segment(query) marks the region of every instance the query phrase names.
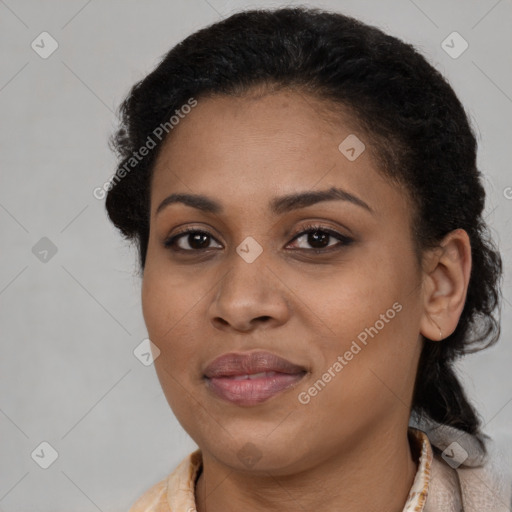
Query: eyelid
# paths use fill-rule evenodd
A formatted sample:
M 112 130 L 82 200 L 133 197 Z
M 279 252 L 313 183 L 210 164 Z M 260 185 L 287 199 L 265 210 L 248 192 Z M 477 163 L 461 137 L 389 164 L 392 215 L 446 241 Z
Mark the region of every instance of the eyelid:
M 175 233 L 166 237 L 163 241 L 164 248 L 171 249 L 172 244 L 174 244 L 178 239 L 183 238 L 188 235 L 194 233 L 198 233 L 206 235 L 213 239 L 218 243 L 220 243 L 214 235 L 208 230 L 203 228 L 198 228 L 193 226 L 180 229 Z M 181 251 L 182 252 L 194 252 L 198 253 L 202 251 L 198 250 L 189 250 L 179 249 L 175 252 Z
M 293 237 L 290 243 L 312 232 L 319 231 L 326 233 L 330 236 L 337 239 L 340 243 L 321 249 L 308 249 L 300 248 L 295 250 L 304 251 L 329 252 L 337 248 L 350 245 L 355 240 L 351 236 L 345 235 L 333 228 L 325 226 L 320 223 L 315 223 L 313 222 L 301 227 Z
M 327 253 L 347 246 L 356 240 L 350 236 L 345 235 L 333 228 L 324 225 L 319 221 L 311 221 L 305 225 L 303 225 L 292 235 L 292 239 L 287 244 L 287 246 L 299 238 L 315 231 L 321 231 L 338 240 L 338 244 L 324 248 L 316 249 L 300 248 L 290 249 L 295 251 L 304 252 Z M 206 229 L 190 226 L 180 230 L 172 235 L 166 238 L 163 242 L 164 247 L 177 253 L 194 253 L 199 254 L 217 248 L 193 249 L 172 249 L 173 244 L 178 240 L 192 233 L 197 233 L 205 235 L 211 238 L 221 244 L 213 234 Z

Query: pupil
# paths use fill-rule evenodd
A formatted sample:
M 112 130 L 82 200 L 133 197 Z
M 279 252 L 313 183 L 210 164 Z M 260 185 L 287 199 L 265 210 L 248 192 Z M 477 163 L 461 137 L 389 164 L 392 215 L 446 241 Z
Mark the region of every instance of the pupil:
M 198 233 L 190 235 L 189 236 L 189 245 L 194 248 L 199 248 L 199 249 L 208 247 L 208 242 L 209 236 L 204 234 Z M 192 244 L 190 239 L 190 238 L 192 238 Z M 202 242 L 201 240 L 202 237 Z M 197 246 L 196 244 L 197 241 Z
M 326 246 L 327 239 L 329 235 L 323 231 L 318 230 L 316 231 L 309 233 L 308 242 L 311 246 L 318 248 L 322 248 Z

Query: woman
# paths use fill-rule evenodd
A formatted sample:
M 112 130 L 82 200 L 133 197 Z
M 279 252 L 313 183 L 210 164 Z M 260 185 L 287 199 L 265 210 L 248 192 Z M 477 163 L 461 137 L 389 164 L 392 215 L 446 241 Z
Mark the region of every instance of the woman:
M 499 335 L 498 310 L 501 258 L 489 237 L 482 216 L 485 194 L 476 164 L 476 142 L 462 106 L 448 83 L 413 47 L 349 17 L 315 8 L 244 11 L 196 32 L 172 49 L 150 75 L 135 85 L 121 107 L 122 125 L 111 141 L 120 158 L 106 201 L 109 217 L 125 237 L 136 242 L 139 252 L 144 317 L 155 356 L 155 367 L 169 406 L 199 448 L 168 475 L 141 496 L 130 511 L 322 510 L 365 511 L 506 511 L 510 504 L 510 482 L 493 473 L 480 420 L 454 373 L 453 364 L 459 356 L 495 342 Z

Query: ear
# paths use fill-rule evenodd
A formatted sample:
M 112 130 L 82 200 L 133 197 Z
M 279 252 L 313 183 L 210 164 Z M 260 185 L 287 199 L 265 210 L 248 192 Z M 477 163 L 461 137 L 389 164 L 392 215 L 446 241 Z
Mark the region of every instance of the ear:
M 452 334 L 456 328 L 465 303 L 471 270 L 471 247 L 469 237 L 466 231 L 462 229 L 457 229 L 446 235 L 439 246 L 427 254 L 424 273 L 423 286 L 424 311 L 420 323 L 420 332 L 424 337 L 434 341 L 438 341 Z

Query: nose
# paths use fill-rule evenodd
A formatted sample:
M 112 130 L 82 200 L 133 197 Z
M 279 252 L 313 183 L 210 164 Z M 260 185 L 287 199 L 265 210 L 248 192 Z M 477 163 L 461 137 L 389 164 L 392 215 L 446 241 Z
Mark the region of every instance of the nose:
M 288 289 L 278 276 L 276 269 L 272 269 L 262 254 L 254 261 L 250 263 L 235 253 L 227 264 L 229 268 L 219 282 L 209 308 L 210 319 L 215 328 L 223 330 L 233 330 L 243 332 L 248 332 L 258 328 L 276 327 L 285 323 L 289 317 L 290 309 L 287 297 Z

